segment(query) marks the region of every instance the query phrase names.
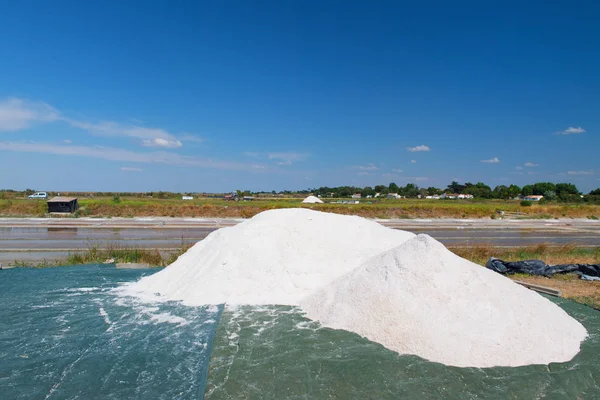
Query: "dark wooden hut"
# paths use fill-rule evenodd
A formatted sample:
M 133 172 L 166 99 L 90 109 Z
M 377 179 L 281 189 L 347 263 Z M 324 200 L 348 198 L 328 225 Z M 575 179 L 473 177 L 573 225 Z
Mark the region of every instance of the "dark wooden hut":
M 79 207 L 77 198 L 67 197 L 55 197 L 47 201 L 48 209 L 48 213 L 72 213 L 76 211 Z

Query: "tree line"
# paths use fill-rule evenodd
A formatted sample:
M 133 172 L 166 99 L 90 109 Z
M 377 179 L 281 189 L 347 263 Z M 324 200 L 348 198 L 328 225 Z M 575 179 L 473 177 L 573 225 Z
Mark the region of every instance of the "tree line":
M 360 193 L 362 197 L 375 196 L 377 192 L 382 196 L 393 193 L 410 198 L 440 195 L 444 193 L 453 194 L 471 194 L 474 198 L 487 199 L 502 199 L 506 200 L 515 198 L 519 196 L 542 195 L 548 201 L 555 200 L 569 202 L 586 201 L 581 198 L 582 194 L 574 184 L 566 183 L 539 182 L 521 187 L 517 185 L 499 185 L 493 188 L 482 182 L 473 183 L 469 182 L 463 184 L 453 181 L 444 189 L 433 187 L 419 187 L 411 182 L 404 186 L 399 186 L 393 182 L 388 185 L 379 185 L 372 187 L 368 186 L 363 188 L 351 186 L 329 187 L 321 187 L 317 189 L 313 189 L 313 193 L 322 197 L 348 197 Z M 597 196 L 600 201 L 600 187 L 590 192 L 587 197 L 593 197 Z

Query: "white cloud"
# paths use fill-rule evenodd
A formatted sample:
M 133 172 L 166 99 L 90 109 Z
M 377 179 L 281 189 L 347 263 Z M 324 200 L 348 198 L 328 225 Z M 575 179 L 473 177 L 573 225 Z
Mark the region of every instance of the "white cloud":
M 524 164 L 526 168 L 527 167 L 535 167 L 539 166 L 539 164 L 535 164 L 530 162 L 528 162 Z
M 121 167 L 120 169 L 121 171 L 134 172 L 141 172 L 144 171 L 140 168 L 132 167 Z
M 73 127 L 85 130 L 94 135 L 131 137 L 139 140 L 142 145 L 148 147 L 177 148 L 182 146 L 182 141 L 193 142 L 203 142 L 202 138 L 189 134 L 183 134 L 179 140 L 174 134 L 163 129 L 146 127 L 133 124 L 122 124 L 114 122 L 109 122 L 92 123 L 73 119 L 61 115 L 59 111 L 44 102 L 32 102 L 22 99 L 12 98 L 0 102 L 0 131 L 18 131 L 29 127 L 37 122 L 43 122 L 64 121 Z
M 424 145 L 417 145 L 419 146 L 411 147 L 407 147 L 407 151 L 414 152 L 430 151 L 430 149 L 428 146 Z
M 171 140 L 160 138 L 155 138 L 153 139 L 146 139 L 142 141 L 143 146 L 148 147 L 152 147 L 173 148 L 178 148 L 182 146 L 182 143 L 178 140 Z
M 63 141 L 65 144 L 71 144 L 72 142 L 73 141 L 67 139 Z
M 271 153 L 268 153 L 267 158 L 273 160 L 281 160 L 277 164 L 284 165 L 290 165 L 294 162 L 302 161 L 306 159 L 309 155 L 305 153 L 289 152 L 275 152 Z M 282 161 L 285 164 L 281 164 Z
M 259 157 L 259 153 L 257 152 L 244 152 L 243 154 L 248 157 L 257 158 Z
M 410 163 L 414 164 L 418 162 L 415 160 L 410 160 Z
M 573 175 L 592 175 L 595 173 L 591 170 L 587 170 L 589 171 L 580 170 L 582 171 L 569 171 L 568 170 L 567 175 L 575 176 Z
M 26 129 L 36 122 L 50 122 L 59 119 L 59 112 L 47 104 L 40 102 L 31 102 L 21 99 L 11 98 L 0 102 L 0 132 L 4 131 L 8 132 Z
M 412 181 L 426 181 L 430 179 L 427 177 L 408 177 L 407 180 Z
M 486 160 L 479 160 L 483 163 L 500 163 L 500 160 L 496 157 L 494 157 L 494 158 Z
M 372 163 L 369 163 L 369 164 L 362 166 L 354 166 L 351 168 L 356 169 L 363 171 L 374 171 L 380 169 Z
M 392 169 L 392 171 L 397 173 L 401 173 L 404 171 L 400 169 Z
M 580 127 L 574 128 L 576 127 L 570 127 L 563 131 L 556 132 L 556 134 L 563 135 L 577 134 L 586 132 L 585 129 L 584 129 Z
M 143 152 L 137 152 L 119 148 L 96 146 L 58 145 L 44 143 L 0 142 L 0 150 L 6 151 L 36 153 L 70 156 L 88 157 L 113 161 L 143 163 L 150 163 L 168 165 L 176 165 L 215 169 L 226 170 L 247 170 L 254 167 L 247 164 L 232 161 L 200 158 L 191 156 L 183 156 L 178 154 L 163 151 Z
M 357 175 L 362 176 L 370 176 L 375 174 L 373 173 L 372 173 L 365 171 L 360 171 L 362 172 L 358 172 Z
M 514 168 L 517 170 L 522 170 L 523 168 L 524 167 L 518 166 Z
M 285 166 L 289 165 L 292 165 L 292 161 L 288 160 L 283 161 L 275 162 L 279 165 Z
M 69 118 L 62 119 L 71 125 L 71 126 L 85 130 L 95 135 L 106 136 L 122 136 L 140 139 L 143 146 L 150 147 L 177 148 L 182 146 L 182 142 L 172 134 L 165 130 L 157 128 L 150 128 L 134 125 L 125 125 L 114 122 L 91 123 L 87 122 L 74 120 Z

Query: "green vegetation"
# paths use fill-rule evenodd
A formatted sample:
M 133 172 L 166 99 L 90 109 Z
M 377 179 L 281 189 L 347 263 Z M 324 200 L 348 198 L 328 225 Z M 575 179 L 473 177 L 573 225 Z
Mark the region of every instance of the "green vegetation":
M 101 249 L 94 245 L 83 252 L 70 254 L 64 263 L 67 265 L 74 265 L 96 263 L 102 263 L 108 260 L 113 260 L 118 263 L 146 263 L 152 266 L 163 266 L 168 265 L 168 260 L 165 259 L 158 250 L 152 249 L 128 248 L 110 247 L 106 249 Z
M 12 265 L 19 267 L 44 268 L 70 265 L 101 264 L 110 261 L 116 263 L 143 263 L 148 264 L 152 267 L 163 267 L 168 265 L 175 261 L 179 256 L 187 251 L 190 246 L 184 245 L 174 251 L 162 253 L 155 249 L 146 249 L 135 247 L 122 247 L 110 246 L 103 248 L 93 245 L 87 249 L 77 252 L 68 255 L 66 259 L 51 261 L 45 260 L 37 264 L 33 264 L 16 261 Z
M 247 218 L 269 209 L 292 207 L 306 207 L 321 211 L 358 215 L 370 218 L 500 218 L 499 210 L 509 213 L 519 213 L 520 218 L 593 218 L 600 213 L 600 189 L 592 190 L 589 195 L 581 196 L 574 184 L 541 182 L 521 188 L 515 185 L 490 187 L 481 182 L 460 184 L 454 181 L 443 190 L 435 187 L 421 188 L 411 182 L 402 188 L 394 183 L 363 188 L 348 186 L 300 190 L 295 192 L 290 191 L 253 193 L 247 190 L 238 190 L 233 192 L 238 200 L 251 195 L 256 201 L 224 201 L 224 194 L 183 194 L 194 196 L 194 200 L 181 200 L 182 193 L 158 192 L 136 193 L 83 193 L 71 192 L 62 194 L 79 198 L 80 209 L 70 217 L 128 217 L 149 216 Z M 47 211 L 45 200 L 27 200 L 26 195 L 34 191 L 29 189 L 23 192 L 11 190 L 0 191 L 0 216 L 45 216 Z M 466 200 L 425 199 L 426 196 L 435 196 L 443 193 L 468 194 L 475 198 Z M 300 201 L 309 194 L 320 196 L 327 204 L 305 205 Z M 546 197 L 539 202 L 519 201 L 519 193 L 528 194 L 541 194 Z M 360 204 L 342 204 L 355 193 L 361 194 Z M 388 193 L 395 193 L 404 198 L 387 198 Z M 50 198 L 58 193 L 49 192 Z
M 463 184 L 453 181 L 443 190 L 435 187 L 421 188 L 411 183 L 401 187 L 392 182 L 388 186 L 378 185 L 373 188 L 368 186 L 364 188 L 350 186 L 332 187 L 323 187 L 311 190 L 314 194 L 324 197 L 344 198 L 360 192 L 363 197 L 374 196 L 378 193 L 384 196 L 391 192 L 409 198 L 439 195 L 443 193 L 469 194 L 478 199 L 499 199 L 506 200 L 515 198 L 519 196 L 542 195 L 549 197 L 549 200 L 557 200 L 565 202 L 582 201 L 579 191 L 576 186 L 570 183 L 563 183 L 539 182 L 531 185 L 527 185 L 522 188 L 513 184 L 508 186 L 502 185 L 496 186 L 492 191 L 491 187 L 482 182 L 473 183 L 467 182 Z M 600 196 L 600 189 L 595 189 L 588 196 Z
M 255 195 L 255 201 L 226 201 L 222 199 L 204 197 L 191 200 L 150 198 L 146 197 L 130 197 L 122 195 L 119 203 L 115 203 L 112 197 L 79 198 L 80 209 L 76 213 L 64 215 L 66 218 L 89 217 L 142 217 L 146 216 L 187 217 L 248 218 L 266 210 L 282 208 L 301 207 L 322 211 L 350 215 L 357 215 L 369 218 L 396 219 L 415 218 L 481 218 L 500 217 L 499 209 L 514 217 L 519 212 L 519 218 L 591 218 L 600 214 L 600 205 L 585 203 L 536 202 L 529 206 L 522 206 L 518 200 L 477 199 L 465 200 L 397 199 L 361 199 L 360 204 L 342 204 L 343 199 L 329 198 L 324 200 L 327 204 L 302 204 L 302 197 L 288 198 Z M 46 203 L 42 200 L 32 200 L 14 199 L 12 200 L 0 200 L 0 215 L 12 217 L 37 217 L 46 215 Z

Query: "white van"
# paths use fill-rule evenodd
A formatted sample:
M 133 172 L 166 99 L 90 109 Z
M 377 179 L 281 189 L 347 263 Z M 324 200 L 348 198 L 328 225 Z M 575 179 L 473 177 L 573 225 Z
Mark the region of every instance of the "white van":
M 33 194 L 28 196 L 28 199 L 47 199 L 48 197 L 47 193 L 45 192 L 37 192 Z

